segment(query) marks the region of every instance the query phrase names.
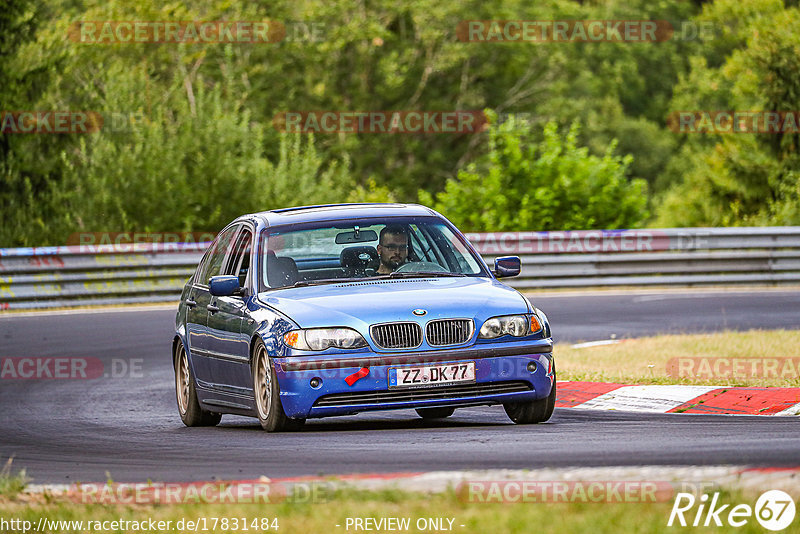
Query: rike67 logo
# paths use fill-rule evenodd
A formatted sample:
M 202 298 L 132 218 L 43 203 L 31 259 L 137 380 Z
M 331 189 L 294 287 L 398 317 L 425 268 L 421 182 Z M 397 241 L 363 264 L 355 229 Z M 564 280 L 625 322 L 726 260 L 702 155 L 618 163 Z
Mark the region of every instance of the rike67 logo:
M 761 526 L 772 531 L 780 531 L 792 524 L 796 514 L 795 504 L 791 496 L 781 490 L 771 490 L 762 494 L 757 500 L 754 508 L 747 504 L 738 504 L 734 506 L 720 503 L 720 495 L 717 491 L 709 498 L 709 494 L 703 494 L 698 499 L 691 493 L 677 493 L 675 500 L 667 525 L 694 526 L 719 526 L 728 525 L 734 527 L 742 527 L 754 517 Z

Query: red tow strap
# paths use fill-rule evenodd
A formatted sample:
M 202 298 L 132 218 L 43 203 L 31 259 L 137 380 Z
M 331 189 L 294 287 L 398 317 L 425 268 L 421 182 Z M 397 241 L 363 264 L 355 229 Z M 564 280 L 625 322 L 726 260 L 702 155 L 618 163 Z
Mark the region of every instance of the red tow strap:
M 360 379 L 368 375 L 369 373 L 369 368 L 363 366 L 359 371 L 345 378 L 346 383 L 351 386 Z

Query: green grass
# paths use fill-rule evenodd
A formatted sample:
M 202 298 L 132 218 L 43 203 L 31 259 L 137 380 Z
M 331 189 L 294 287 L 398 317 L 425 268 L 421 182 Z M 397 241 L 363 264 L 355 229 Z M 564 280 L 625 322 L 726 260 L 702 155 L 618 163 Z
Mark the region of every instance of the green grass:
M 14 498 L 25 489 L 28 481 L 24 469 L 14 474 L 12 468 L 13 458 L 9 458 L 3 467 L 0 471 L 0 497 L 7 498 Z
M 326 502 L 311 504 L 290 503 L 266 505 L 247 504 L 233 505 L 110 506 L 92 505 L 78 505 L 60 500 L 43 498 L 37 503 L 23 503 L 7 499 L 0 501 L 1 516 L 24 519 L 36 523 L 42 515 L 52 520 L 140 520 L 150 519 L 176 522 L 181 519 L 214 518 L 245 518 L 249 524 L 253 519 L 278 518 L 279 533 L 338 533 L 355 532 L 345 529 L 347 518 L 409 517 L 412 525 L 408 532 L 420 532 L 413 525 L 420 518 L 453 518 L 453 533 L 526 533 L 533 532 L 567 534 L 601 533 L 658 533 L 670 530 L 667 525 L 673 501 L 653 503 L 571 503 L 545 504 L 537 503 L 491 504 L 465 502 L 455 491 L 433 494 L 413 493 L 390 490 L 378 491 L 339 490 L 331 494 Z M 699 529 L 672 527 L 679 531 L 764 533 L 754 518 L 743 528 L 717 528 Z M 721 502 L 754 504 L 755 497 L 723 493 Z M 213 532 L 244 532 L 231 528 L 218 528 Z M 798 532 L 798 528 L 790 528 L 782 532 Z
M 794 362 L 788 368 L 781 364 L 780 370 L 800 369 L 800 330 L 752 330 L 745 332 L 726 332 L 706 334 L 678 335 L 665 335 L 625 340 L 616 344 L 574 349 L 568 344 L 557 344 L 555 350 L 559 380 L 566 380 L 647 384 L 671 384 L 768 387 L 800 387 L 800 377 L 797 373 L 767 376 L 752 376 L 748 373 L 729 376 L 716 376 L 712 373 L 691 377 L 678 377 L 668 372 L 668 362 L 674 358 L 791 358 Z

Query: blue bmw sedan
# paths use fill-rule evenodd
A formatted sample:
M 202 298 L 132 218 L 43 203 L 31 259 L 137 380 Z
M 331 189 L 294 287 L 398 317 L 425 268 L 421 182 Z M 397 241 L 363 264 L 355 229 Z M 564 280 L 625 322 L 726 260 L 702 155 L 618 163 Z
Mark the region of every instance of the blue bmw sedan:
M 218 234 L 182 291 L 172 348 L 178 408 L 182 421 L 188 426 L 217 425 L 223 413 L 257 417 L 265 431 L 298 429 L 308 418 L 354 414 L 364 411 L 414 408 L 421 418 L 448 418 L 458 407 L 501 404 L 513 423 L 547 422 L 554 410 L 557 381 L 548 318 L 523 295 L 497 280 L 520 274 L 519 257 L 497 258 L 491 271 L 467 240 L 447 219 L 425 206 L 397 204 L 344 204 L 281 209 L 238 217 Z

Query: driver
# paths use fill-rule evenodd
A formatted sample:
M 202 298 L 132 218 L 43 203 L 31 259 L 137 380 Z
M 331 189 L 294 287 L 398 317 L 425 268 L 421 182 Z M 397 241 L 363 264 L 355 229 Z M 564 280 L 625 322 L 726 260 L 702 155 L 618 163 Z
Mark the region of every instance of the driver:
M 409 238 L 407 228 L 400 225 L 388 225 L 381 230 L 379 238 L 379 243 L 376 247 L 380 262 L 377 274 L 390 274 L 407 262 Z

